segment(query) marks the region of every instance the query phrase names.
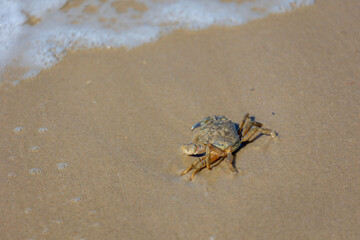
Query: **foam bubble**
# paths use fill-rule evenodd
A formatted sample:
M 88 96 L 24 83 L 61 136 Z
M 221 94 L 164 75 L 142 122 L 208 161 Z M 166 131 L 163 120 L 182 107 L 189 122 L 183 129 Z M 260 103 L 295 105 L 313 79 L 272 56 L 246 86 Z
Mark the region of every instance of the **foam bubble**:
M 55 223 L 60 224 L 64 223 L 63 222 L 63 220 L 62 219 L 59 219 L 55 220 Z
M 32 175 L 38 175 L 42 173 L 42 170 L 37 168 L 33 168 L 29 170 L 29 173 Z
M 44 127 L 43 128 L 39 128 L 38 131 L 40 133 L 46 133 L 48 130 L 48 128 Z
M 40 146 L 34 146 L 29 149 L 33 152 L 38 152 L 40 150 Z
M 108 49 L 122 47 L 132 48 L 156 40 L 161 36 L 179 28 L 194 30 L 207 28 L 214 25 L 227 26 L 239 25 L 257 19 L 265 17 L 269 14 L 290 11 L 301 6 L 314 4 L 314 0 L 249 0 L 240 4 L 233 2 L 222 2 L 218 0 L 175 0 L 169 1 L 147 0 L 137 0 L 136 5 L 131 5 L 114 0 L 86 0 L 76 7 L 69 7 L 66 0 L 40 1 L 22 1 L 2 0 L 0 11 L 0 51 L 0 80 L 17 80 L 35 77 L 42 69 L 50 67 L 60 61 L 66 54 L 69 49 L 79 49 L 99 47 Z M 5 75 L 8 65 L 15 65 L 25 70 L 21 73 Z M 89 5 L 95 6 L 89 11 Z M 1 76 L 7 76 L 7 79 Z
M 27 214 L 31 213 L 33 209 L 31 208 L 27 208 L 23 211 Z
M 11 171 L 8 173 L 8 177 L 11 178 L 15 178 L 17 176 L 15 172 Z
M 82 199 L 79 195 L 78 197 L 72 198 L 70 201 L 70 202 L 78 204 L 81 202 Z
M 65 162 L 61 162 L 57 164 L 58 171 L 59 170 L 64 170 L 70 166 L 68 163 Z
M 16 127 L 15 127 L 13 131 L 15 132 L 13 133 L 20 134 L 24 129 L 24 127 L 20 126 Z
M 92 215 L 94 215 L 98 212 L 95 210 L 89 210 L 89 214 Z

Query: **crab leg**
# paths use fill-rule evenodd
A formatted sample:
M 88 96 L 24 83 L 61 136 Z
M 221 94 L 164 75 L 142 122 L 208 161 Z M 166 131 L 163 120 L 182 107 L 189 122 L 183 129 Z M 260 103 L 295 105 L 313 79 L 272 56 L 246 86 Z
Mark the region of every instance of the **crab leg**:
M 248 131 L 246 135 L 242 137 L 244 138 L 241 139 L 241 142 L 245 142 L 249 140 L 251 137 L 255 136 L 254 134 L 261 128 L 255 127 L 253 128 L 251 128 L 250 131 Z M 254 140 L 254 139 L 255 138 L 251 139 Z
M 241 135 L 241 132 L 247 119 L 249 118 L 249 113 L 247 113 L 243 118 L 243 119 L 239 127 L 238 134 Z
M 233 174 L 237 174 L 238 172 L 238 171 L 233 165 L 233 157 L 232 153 L 231 148 L 230 148 L 226 150 L 227 155 L 225 159 L 225 161 L 229 169 Z
M 259 122 L 255 122 L 249 121 L 244 127 L 242 135 L 243 138 L 248 132 L 251 128 L 252 126 L 261 127 L 262 127 L 263 124 Z
M 250 121 L 248 122 L 247 122 L 243 128 L 241 135 L 241 137 L 244 137 L 250 129 L 251 127 L 251 121 Z
M 196 168 L 191 177 L 190 178 L 191 181 L 197 173 L 202 170 L 205 166 L 205 165 L 203 162 L 200 166 L 196 167 Z
M 224 151 L 223 154 L 219 154 L 218 152 L 211 152 L 209 159 L 209 164 L 213 163 L 219 159 L 219 158 L 224 156 L 226 154 L 225 161 L 228 167 L 233 174 L 237 174 L 239 172 L 238 171 L 233 165 L 233 160 L 232 149 L 230 148 Z M 195 167 L 195 169 L 191 177 L 190 178 L 191 181 L 197 173 L 207 166 L 207 162 L 205 162 L 203 161 L 206 156 L 205 156 L 201 158 L 200 158 L 193 163 L 189 168 L 184 171 L 181 175 L 183 175 L 185 174 Z
M 193 162 L 188 168 L 181 173 L 181 175 L 183 175 L 190 171 L 192 169 L 202 161 L 202 158 L 199 158 Z
M 270 129 L 260 128 L 255 129 L 265 135 L 269 135 L 274 138 L 276 137 L 276 133 Z M 255 140 L 256 136 L 254 133 L 253 136 L 248 137 L 248 141 L 251 142 L 254 140 Z
M 274 138 L 276 137 L 276 132 L 275 132 L 270 129 L 264 128 L 260 128 L 259 131 L 264 134 L 267 135 L 269 135 Z
M 205 167 L 207 163 L 203 161 L 205 160 L 206 156 L 202 156 L 204 157 L 199 158 L 195 161 L 194 161 L 192 165 L 187 168 L 181 175 L 183 175 L 190 171 L 191 170 L 195 167 L 195 170 L 192 175 L 190 179 L 191 181 L 195 175 Z M 209 164 L 211 164 L 218 160 L 218 159 L 224 155 L 224 154 L 219 155 L 217 152 L 214 152 L 210 151 L 209 160 Z
M 212 170 L 210 166 L 210 147 L 209 143 L 206 147 L 206 153 L 205 157 L 206 163 L 206 167 L 210 170 Z
M 276 137 L 276 133 L 270 129 L 267 129 L 259 127 L 253 127 L 255 128 L 251 128 L 249 132 L 245 135 L 241 141 L 242 142 L 247 142 L 245 141 L 251 142 L 255 139 L 257 135 L 254 134 L 258 131 L 262 133 L 263 134 L 272 136 L 273 138 Z

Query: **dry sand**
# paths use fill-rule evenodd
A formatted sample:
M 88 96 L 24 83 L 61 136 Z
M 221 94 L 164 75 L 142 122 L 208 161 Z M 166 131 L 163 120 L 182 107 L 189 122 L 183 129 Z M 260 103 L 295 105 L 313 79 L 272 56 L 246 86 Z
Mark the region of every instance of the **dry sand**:
M 360 32 L 360 1 L 318 0 L 316 5 L 285 14 L 275 15 L 239 27 L 225 28 L 216 27 L 200 32 L 178 31 L 155 42 L 129 51 L 123 49 L 106 51 L 94 50 L 72 53 L 64 61 L 34 78 L 9 89 L 4 84 L 0 90 L 0 177 L 0 239 L 360 239 L 360 121 Z M 180 150 L 180 145 L 192 141 L 191 125 L 206 116 L 214 114 L 224 115 L 237 122 L 249 111 L 258 120 L 279 133 L 279 140 L 263 136 L 240 150 L 236 155 L 235 166 L 243 171 L 243 175 L 232 176 L 223 162 L 211 171 L 203 170 L 191 182 L 188 175 L 178 175 L 195 158 L 184 156 Z

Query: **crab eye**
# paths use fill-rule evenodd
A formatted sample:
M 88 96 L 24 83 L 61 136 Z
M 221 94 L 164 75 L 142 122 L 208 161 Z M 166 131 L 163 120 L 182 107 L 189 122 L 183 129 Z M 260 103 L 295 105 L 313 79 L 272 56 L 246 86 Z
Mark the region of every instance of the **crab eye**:
M 210 117 L 208 117 L 202 120 L 202 122 L 206 124 L 207 123 L 210 121 Z
M 222 116 L 216 118 L 218 122 L 219 121 L 223 121 L 226 120 L 226 117 Z

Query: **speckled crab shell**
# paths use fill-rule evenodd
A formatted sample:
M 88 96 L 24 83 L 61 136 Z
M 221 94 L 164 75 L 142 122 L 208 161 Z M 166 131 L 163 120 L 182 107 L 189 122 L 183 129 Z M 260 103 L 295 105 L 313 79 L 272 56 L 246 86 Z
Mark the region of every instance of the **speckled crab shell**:
M 210 144 L 222 150 L 232 147 L 232 152 L 237 150 L 240 146 L 240 137 L 238 133 L 238 129 L 237 125 L 227 118 L 223 116 L 212 116 L 203 119 L 200 123 L 200 130 L 198 134 L 198 141 L 205 144 Z M 195 124 L 194 127 L 198 127 Z

